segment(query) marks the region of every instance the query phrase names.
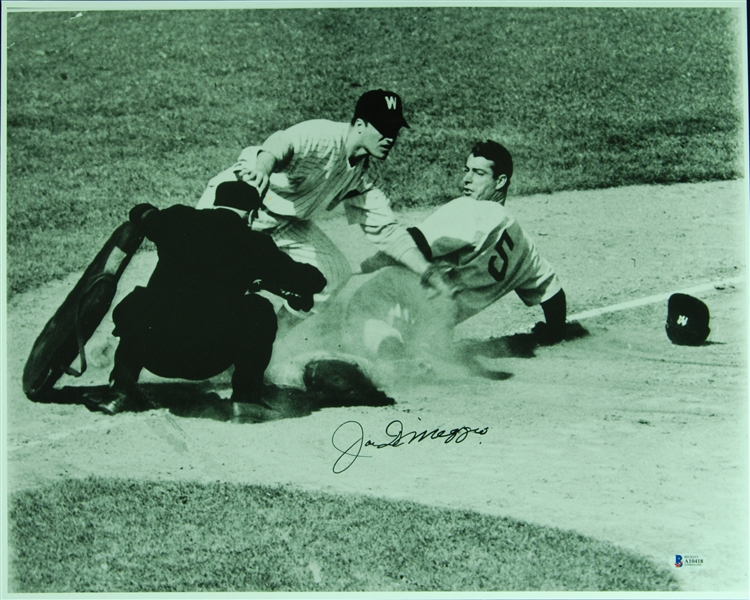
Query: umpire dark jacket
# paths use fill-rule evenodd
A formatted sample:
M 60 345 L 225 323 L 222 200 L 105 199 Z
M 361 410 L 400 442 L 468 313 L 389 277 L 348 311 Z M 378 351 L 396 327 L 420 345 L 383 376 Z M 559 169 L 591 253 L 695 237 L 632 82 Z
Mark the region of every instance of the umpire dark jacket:
M 198 210 L 184 205 L 176 205 L 163 210 L 147 205 L 140 205 L 131 211 L 131 219 L 157 247 L 158 262 L 146 287 L 138 287 L 117 306 L 114 311 L 115 335 L 141 341 L 148 354 L 167 357 L 176 350 L 179 355 L 184 345 L 201 349 L 209 355 L 230 344 L 232 335 L 240 329 L 238 319 L 247 320 L 247 293 L 256 289 L 258 282 L 270 287 L 304 295 L 316 293 L 325 286 L 325 278 L 315 267 L 297 262 L 279 250 L 270 236 L 250 229 L 244 219 L 234 211 L 222 208 Z M 276 328 L 275 315 L 269 310 L 273 322 L 267 325 L 273 329 L 272 340 Z M 164 372 L 164 376 L 187 376 L 182 374 Z M 164 371 L 173 370 L 165 366 Z

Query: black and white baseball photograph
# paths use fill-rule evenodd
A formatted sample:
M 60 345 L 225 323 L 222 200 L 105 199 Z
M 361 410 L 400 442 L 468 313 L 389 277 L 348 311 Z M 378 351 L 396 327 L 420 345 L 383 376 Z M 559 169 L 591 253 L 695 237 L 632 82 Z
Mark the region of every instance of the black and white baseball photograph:
M 747 6 L 740 0 L 665 0 L 657 2 L 271 0 L 267 1 L 3 1 L 0 181 L 2 303 L 0 374 L 2 597 L 161 594 L 179 597 L 557 598 L 747 598 L 750 593 L 750 427 L 748 365 L 749 162 Z

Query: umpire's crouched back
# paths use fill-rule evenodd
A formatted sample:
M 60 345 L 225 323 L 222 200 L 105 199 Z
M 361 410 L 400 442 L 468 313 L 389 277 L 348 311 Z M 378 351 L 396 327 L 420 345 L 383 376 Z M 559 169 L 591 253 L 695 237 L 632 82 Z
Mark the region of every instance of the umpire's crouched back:
M 128 397 L 104 412 L 115 412 L 138 405 L 137 379 L 143 368 L 165 378 L 203 379 L 214 376 L 234 365 L 232 401 L 237 402 L 260 402 L 264 372 L 269 363 L 277 328 L 276 317 L 270 302 L 252 292 L 256 281 L 269 281 L 279 289 L 293 289 L 301 280 L 310 281 L 310 270 L 315 270 L 315 287 L 325 287 L 325 279 L 314 267 L 297 263 L 280 251 L 269 236 L 251 230 L 247 225 L 249 214 L 260 204 L 257 190 L 246 183 L 237 181 L 218 186 L 215 208 L 200 210 L 179 204 L 162 210 L 150 205 L 138 205 L 131 210 L 130 218 L 157 247 L 158 261 L 146 287 L 138 287 L 116 307 L 113 316 L 115 327 L 114 334 L 120 338 L 110 379 L 115 398 Z

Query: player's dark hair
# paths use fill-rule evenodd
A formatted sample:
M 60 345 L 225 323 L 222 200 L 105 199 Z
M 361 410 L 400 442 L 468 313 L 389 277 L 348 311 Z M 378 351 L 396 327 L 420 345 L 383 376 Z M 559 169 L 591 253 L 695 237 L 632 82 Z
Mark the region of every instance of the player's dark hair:
M 475 143 L 470 153 L 477 157 L 481 157 L 493 162 L 492 170 L 494 179 L 505 173 L 507 181 L 502 191 L 507 190 L 513 173 L 513 164 L 510 152 L 502 145 L 492 140 Z

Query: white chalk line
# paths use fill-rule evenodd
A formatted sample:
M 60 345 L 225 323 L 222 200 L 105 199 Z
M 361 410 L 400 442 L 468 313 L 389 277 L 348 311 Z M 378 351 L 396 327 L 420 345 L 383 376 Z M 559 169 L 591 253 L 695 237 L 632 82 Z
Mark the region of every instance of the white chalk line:
M 719 290 L 741 282 L 744 278 L 740 276 L 723 280 L 700 284 L 687 288 L 649 296 L 625 302 L 581 312 L 568 316 L 568 320 L 572 321 L 595 317 L 600 315 L 629 309 L 665 301 L 674 293 L 696 294 L 713 289 Z M 35 440 L 31 440 L 12 446 L 8 447 L 8 451 L 12 452 L 54 441 L 59 441 L 76 434 L 84 432 L 116 427 L 124 422 L 124 420 L 116 421 L 103 420 L 91 425 L 62 432 L 56 432 Z
M 713 289 L 719 290 L 740 283 L 745 278 L 737 276 L 729 279 L 705 283 L 686 288 L 665 293 L 658 294 L 637 299 L 595 309 L 585 311 L 568 316 L 569 321 L 581 320 L 598 316 L 604 314 L 611 313 L 665 301 L 674 293 L 695 294 Z

